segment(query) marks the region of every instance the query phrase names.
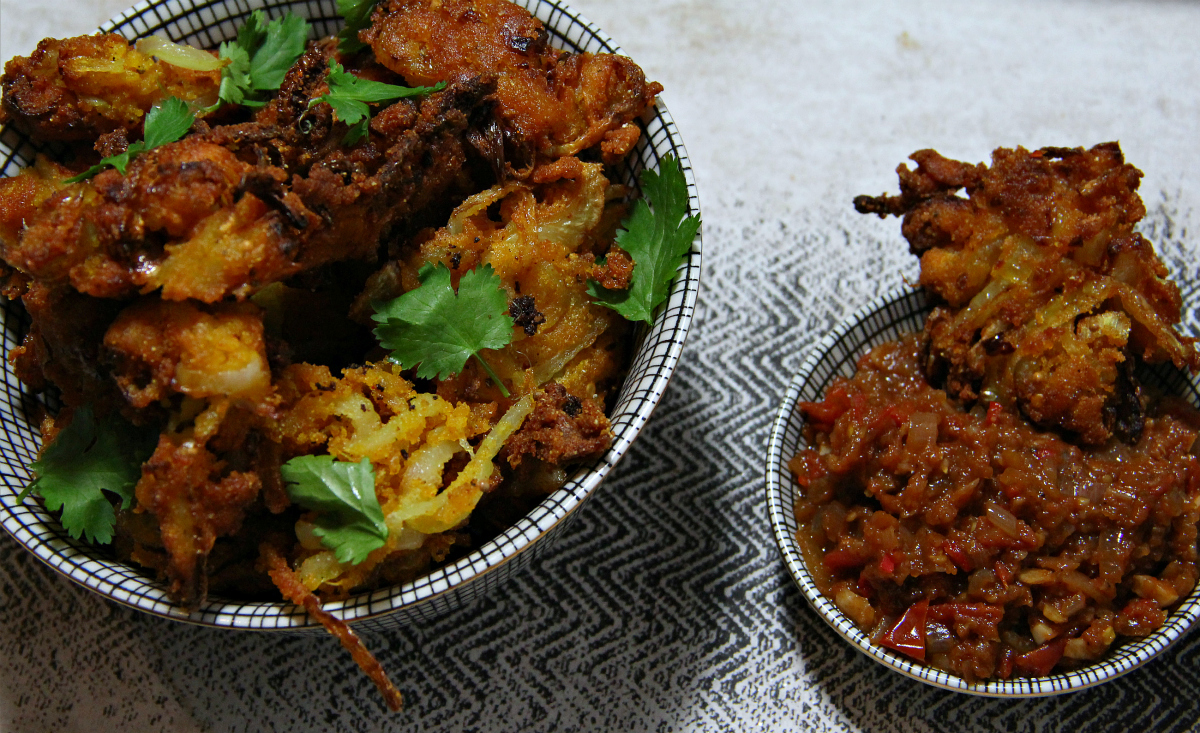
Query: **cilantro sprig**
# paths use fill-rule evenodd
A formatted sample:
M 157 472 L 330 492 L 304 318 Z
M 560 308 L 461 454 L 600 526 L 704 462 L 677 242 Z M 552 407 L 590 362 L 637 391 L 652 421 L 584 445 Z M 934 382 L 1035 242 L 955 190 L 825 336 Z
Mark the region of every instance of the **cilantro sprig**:
M 420 286 L 388 302 L 375 304 L 374 320 L 379 323 L 374 332 L 382 347 L 392 350 L 389 358 L 407 369 L 417 366 L 417 377 L 430 379 L 443 378 L 462 372 L 468 358 L 475 357 L 506 397 L 510 395 L 503 383 L 478 352 L 484 349 L 500 349 L 512 342 L 514 322 L 507 312 L 508 300 L 499 277 L 488 263 L 475 268 L 461 276 L 457 295 L 452 287 L 450 272 L 442 263 L 435 265 L 427 263 L 419 270 Z
M 359 40 L 358 35 L 359 31 L 369 26 L 372 12 L 379 0 L 337 0 L 337 11 L 345 20 L 345 27 L 336 35 L 339 39 L 339 51 L 344 54 L 354 53 L 366 48 L 366 44 Z
M 698 216 L 688 216 L 688 191 L 680 164 L 673 155 L 662 158 L 661 173 L 645 170 L 640 178 L 645 198 L 637 202 L 632 213 L 622 224 L 622 230 L 617 233 L 617 244 L 632 257 L 634 264 L 629 290 L 609 290 L 590 280 L 587 292 L 594 298 L 596 303 L 615 310 L 630 321 L 653 322 L 653 310 L 667 298 L 670 284 L 689 249 L 700 224 Z
M 314 533 L 321 538 L 323 545 L 333 551 L 339 562 L 357 564 L 363 562 L 371 552 L 383 546 L 388 536 L 388 528 L 375 492 L 375 471 L 369 459 L 364 458 L 358 463 L 339 461 L 328 455 L 295 457 L 280 467 L 289 497 L 302 507 L 317 512 Z
M 278 90 L 287 72 L 304 51 L 308 34 L 308 22 L 301 17 L 289 12 L 282 17 L 268 22 L 265 13 L 260 9 L 254 11 L 239 29 L 236 40 L 222 43 L 218 52 L 219 58 L 230 61 L 223 69 L 218 93 L 219 101 L 207 111 L 214 110 L 223 103 L 260 107 L 267 103 L 266 93 Z
M 106 491 L 120 497 L 122 509 L 128 508 L 134 500 L 134 488 L 141 475 L 141 465 L 152 454 L 157 441 L 157 432 L 136 427 L 115 415 L 97 421 L 89 405 L 78 409 L 69 423 L 29 466 L 36 475 L 17 500 L 22 500 L 31 493 L 41 497 L 49 511 L 62 510 L 62 525 L 74 539 L 82 537 L 99 544 L 109 544 L 113 536 L 115 513 Z
M 191 127 L 195 120 L 195 116 L 188 108 L 185 102 L 173 96 L 154 106 L 147 112 L 144 127 L 144 139 L 130 144 L 124 153 L 103 158 L 98 164 L 73 177 L 66 179 L 63 183 L 75 183 L 88 179 L 108 167 L 114 167 L 123 174 L 134 156 L 165 144 L 179 140 Z
M 336 119 L 348 125 L 350 129 L 343 139 L 343 144 L 352 145 L 367 135 L 370 116 L 369 103 L 387 102 L 409 97 L 424 95 L 439 91 L 447 85 L 443 82 L 431 87 L 407 87 L 364 79 L 345 71 L 341 65 L 331 59 L 329 63 L 330 70 L 326 80 L 329 88 L 329 92 L 309 101 L 309 108 L 320 102 L 327 102 L 333 109 Z

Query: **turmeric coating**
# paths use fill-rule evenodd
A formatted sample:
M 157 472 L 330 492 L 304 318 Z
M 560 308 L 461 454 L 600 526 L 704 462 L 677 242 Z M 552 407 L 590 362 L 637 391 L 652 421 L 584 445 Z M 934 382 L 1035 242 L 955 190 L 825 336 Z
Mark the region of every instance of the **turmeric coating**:
M 220 72 L 191 72 L 154 60 L 114 35 L 44 41 L 33 55 L 6 65 L 0 116 L 40 149 L 59 141 L 71 148 L 61 161 L 44 154 L 20 174 L 0 181 L 0 242 L 5 294 L 22 299 L 33 323 L 10 361 L 31 389 L 57 388 L 67 406 L 87 405 L 160 430 L 158 447 L 143 466 L 133 510 L 118 512 L 116 550 L 165 577 L 172 599 L 195 610 L 210 593 L 261 599 L 272 578 L 287 597 L 303 604 L 406 581 L 489 538 L 496 527 L 471 522 L 476 506 L 521 493 L 498 488 L 520 480 L 525 493 L 549 492 L 565 480 L 567 467 L 603 453 L 613 440 L 605 411 L 627 368 L 631 328 L 615 311 L 592 304 L 585 291 L 589 277 L 609 288 L 627 287 L 634 262 L 612 244 L 628 192 L 609 179 L 640 136 L 635 122 L 660 91 L 628 58 L 556 52 L 539 20 L 507 3 L 481 0 L 432 6 L 404 2 L 381 6 L 364 35 L 378 44 L 374 51 L 343 56 L 332 38 L 312 42 L 285 76 L 278 94 L 258 111 L 229 106 L 196 122 L 188 136 L 134 156 L 124 173 L 111 168 L 77 184 L 63 182 L 103 156 L 121 153 L 138 136 L 149 107 L 173 95 L 197 109 L 214 100 Z M 457 375 L 425 381 L 385 360 L 370 331 L 373 304 L 413 290 L 421 265 L 440 262 L 450 268 L 455 286 L 463 273 L 488 263 L 499 277 L 515 322 L 511 344 L 483 354 L 509 392 L 507 396 L 473 360 Z M 357 565 L 339 562 L 313 531 L 313 515 L 291 504 L 279 466 L 303 454 L 371 462 L 389 531 L 386 544 Z M 444 90 L 373 107 L 368 136 L 347 146 L 347 127 L 324 101 L 331 61 L 358 76 L 392 84 L 448 82 Z M 396 46 L 414 28 L 437 36 L 422 46 Z

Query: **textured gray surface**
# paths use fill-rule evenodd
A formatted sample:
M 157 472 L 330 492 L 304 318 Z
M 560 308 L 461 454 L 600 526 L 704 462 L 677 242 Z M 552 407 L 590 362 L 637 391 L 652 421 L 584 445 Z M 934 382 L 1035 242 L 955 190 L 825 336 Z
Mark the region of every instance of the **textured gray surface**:
M 7 731 L 670 730 L 971 731 L 1188 730 L 1200 719 L 1200 635 L 1194 633 L 1163 659 L 1102 688 L 1059 698 L 1005 703 L 941 692 L 901 678 L 857 654 L 823 625 L 785 575 L 766 522 L 762 496 L 762 455 L 776 403 L 807 351 L 833 323 L 915 271 L 895 224 L 857 216 L 848 207 L 852 195 L 896 190 L 894 167 L 911 151 L 925 147 L 979 161 L 996 145 L 1080 145 L 1120 138 L 1129 159 L 1147 172 L 1142 191 L 1152 213 L 1147 227 L 1175 273 L 1200 278 L 1195 234 L 1200 190 L 1200 56 L 1193 50 L 1200 5 L 1183 3 L 892 2 L 888 3 L 653 2 L 580 0 L 575 6 L 608 32 L 660 82 L 695 163 L 705 217 L 705 272 L 699 309 L 684 360 L 655 417 L 616 471 L 556 545 L 493 596 L 439 621 L 367 639 L 409 700 L 406 712 L 391 716 L 335 641 L 204 630 L 141 616 L 77 590 L 0 535 L 0 729 Z M 41 35 L 82 33 L 122 7 L 122 0 L 77 5 L 59 0 L 36 7 L 0 0 L 0 56 L 27 53 Z

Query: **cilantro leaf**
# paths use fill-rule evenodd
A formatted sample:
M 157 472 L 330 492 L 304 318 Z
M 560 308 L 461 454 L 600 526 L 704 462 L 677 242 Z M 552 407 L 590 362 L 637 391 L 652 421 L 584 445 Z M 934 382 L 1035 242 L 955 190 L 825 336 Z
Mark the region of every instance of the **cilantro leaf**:
M 336 35 L 339 39 L 339 51 L 344 54 L 350 54 L 366 48 L 366 44 L 359 40 L 358 35 L 359 31 L 369 26 L 372 12 L 379 0 L 337 0 L 337 11 L 345 20 L 345 27 Z
M 222 43 L 219 53 L 221 58 L 226 59 L 230 62 L 222 71 L 221 81 L 218 93 L 219 100 L 216 106 L 224 102 L 232 104 L 243 104 L 246 100 L 246 90 L 250 90 L 250 57 L 244 48 L 239 45 L 226 43 Z M 251 106 L 263 104 L 252 100 Z
M 280 19 L 273 21 L 267 26 L 264 39 L 252 56 L 249 74 L 252 88 L 262 91 L 279 89 L 287 72 L 304 51 L 307 39 L 307 20 L 289 12 Z
M 78 175 L 64 180 L 64 183 L 76 183 L 87 179 L 108 167 L 114 167 L 123 174 L 133 157 L 140 153 L 180 139 L 191 127 L 196 117 L 182 100 L 172 96 L 154 106 L 147 112 L 144 127 L 144 140 L 135 142 L 129 145 L 124 153 L 104 158 L 97 164 Z
M 383 546 L 388 536 L 388 528 L 375 493 L 375 471 L 369 459 L 364 457 L 359 463 L 339 461 L 328 455 L 317 456 L 307 455 L 293 458 L 280 467 L 289 497 L 300 506 L 317 512 L 314 533 L 322 539 L 322 544 L 333 551 L 339 562 L 357 564 L 363 562 L 371 552 Z
M 596 303 L 613 309 L 629 320 L 653 323 L 653 310 L 667 298 L 670 284 L 689 249 L 700 224 L 698 216 L 687 216 L 689 194 L 679 161 L 669 154 L 661 162 L 661 173 L 645 170 L 640 178 L 646 199 L 636 202 L 633 213 L 622 223 L 623 229 L 617 233 L 617 244 L 633 257 L 634 265 L 629 290 L 609 290 L 590 280 L 587 291 Z
M 219 100 L 209 111 L 224 103 L 253 107 L 262 107 L 266 102 L 264 92 L 276 91 L 280 86 L 287 72 L 305 50 L 308 33 L 308 23 L 304 18 L 289 12 L 282 17 L 268 22 L 265 13 L 260 9 L 254 11 L 240 27 L 235 41 L 222 43 L 218 51 L 219 57 L 230 62 L 223 70 L 218 94 Z
M 462 275 L 457 295 L 452 288 L 450 272 L 443 264 L 426 264 L 420 269 L 420 286 L 388 302 L 376 304 L 373 318 L 379 325 L 374 332 L 381 346 L 392 351 L 389 358 L 407 368 L 417 367 L 417 377 L 432 379 L 441 378 L 462 372 L 468 358 L 475 357 L 507 397 L 508 391 L 489 365 L 479 355 L 480 350 L 502 348 L 511 342 L 514 323 L 507 311 L 508 299 L 499 278 L 488 263 Z
M 432 87 L 405 87 L 361 78 L 345 71 L 341 65 L 331 59 L 329 63 L 330 70 L 326 79 L 329 89 L 328 93 L 309 101 L 309 108 L 320 102 L 329 103 L 335 114 L 335 118 L 349 126 L 350 130 L 343 140 L 344 144 L 350 145 L 367 135 L 370 111 L 368 102 L 383 102 L 432 93 L 445 88 L 446 83 L 439 83 Z
M 129 508 L 134 498 L 133 489 L 141 475 L 141 465 L 152 454 L 157 441 L 157 431 L 137 428 L 114 414 L 98 422 L 89 406 L 76 409 L 73 419 L 42 452 L 38 460 L 29 465 L 36 476 L 20 497 L 33 493 L 41 497 L 50 511 L 62 510 L 61 524 L 76 540 L 82 536 L 95 543 L 108 544 L 112 540 L 115 515 L 105 490 L 121 497 L 122 508 Z

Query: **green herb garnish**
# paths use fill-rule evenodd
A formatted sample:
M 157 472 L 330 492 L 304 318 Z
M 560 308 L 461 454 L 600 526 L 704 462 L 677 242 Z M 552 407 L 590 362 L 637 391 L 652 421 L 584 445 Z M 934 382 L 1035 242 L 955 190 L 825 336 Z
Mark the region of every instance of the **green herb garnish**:
M 647 169 L 640 178 L 645 198 L 637 202 L 632 213 L 622 224 L 622 230 L 617 233 L 617 244 L 632 257 L 634 264 L 629 290 L 609 290 L 590 280 L 587 290 L 597 304 L 612 308 L 629 320 L 653 323 L 653 310 L 667 298 L 670 284 L 689 249 L 700 224 L 698 216 L 688 216 L 688 190 L 679 162 L 673 155 L 662 158 L 661 174 Z
M 147 112 L 144 127 L 144 139 L 130 144 L 124 153 L 104 158 L 97 164 L 78 175 L 65 180 L 64 183 L 75 183 L 89 178 L 108 167 L 114 167 L 123 174 L 134 156 L 165 144 L 179 140 L 191 127 L 196 118 L 183 101 L 175 97 L 170 97 L 160 103 L 155 105 Z
M 255 10 L 239 29 L 236 40 L 222 43 L 218 53 L 220 58 L 228 60 L 229 64 L 223 68 L 218 103 L 208 110 L 214 109 L 222 103 L 237 104 L 252 107 L 261 107 L 267 102 L 265 93 L 278 90 L 287 72 L 304 51 L 308 34 L 308 22 L 301 17 L 289 12 L 281 18 L 268 22 L 263 10 Z
M 381 345 L 391 351 L 389 358 L 405 368 L 417 367 L 417 377 L 429 379 L 443 378 L 462 372 L 468 358 L 475 357 L 507 398 L 509 391 L 479 353 L 482 349 L 501 349 L 512 341 L 514 322 L 507 312 L 508 300 L 499 277 L 488 263 L 473 269 L 461 277 L 457 294 L 452 289 L 450 271 L 441 263 L 434 265 L 426 263 L 419 272 L 420 286 L 388 302 L 376 304 L 373 318 L 379 325 L 374 332 Z
M 49 511 L 62 510 L 62 525 L 74 539 L 84 537 L 97 544 L 108 544 L 112 541 L 115 515 L 106 491 L 120 496 L 122 509 L 128 508 L 134 500 L 134 488 L 141 476 L 141 465 L 153 453 L 157 440 L 157 431 L 137 428 L 114 414 L 97 422 L 90 406 L 84 406 L 76 410 L 72 420 L 42 452 L 39 459 L 29 465 L 36 476 L 17 499 L 21 501 L 30 493 L 40 496 Z
M 333 551 L 339 562 L 357 564 L 363 562 L 371 552 L 383 546 L 388 536 L 388 528 L 375 493 L 375 471 L 369 459 L 364 458 L 358 463 L 339 461 L 328 455 L 315 456 L 307 455 L 293 458 L 280 467 L 289 497 L 302 507 L 317 512 L 314 533 L 321 538 L 323 545 Z
M 338 33 L 339 43 L 339 51 L 344 54 L 354 53 L 366 48 L 366 44 L 359 40 L 358 35 L 359 31 L 369 26 L 372 12 L 379 0 L 337 0 L 337 11 L 345 20 L 345 27 Z
M 367 135 L 370 116 L 368 104 L 396 100 L 403 98 L 429 94 L 445 88 L 445 82 L 431 87 L 405 87 L 360 78 L 348 72 L 336 61 L 329 60 L 330 71 L 326 79 L 330 92 L 309 101 L 309 108 L 320 102 L 327 102 L 333 109 L 336 119 L 348 125 L 351 129 L 343 139 L 343 144 L 352 145 Z

